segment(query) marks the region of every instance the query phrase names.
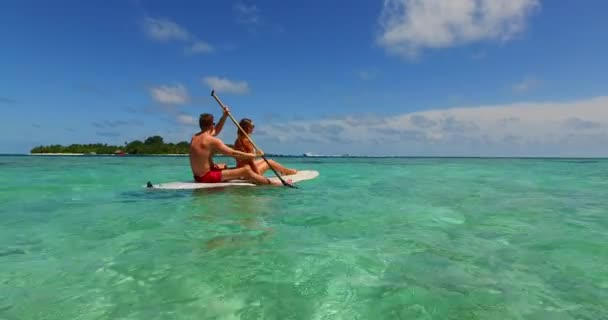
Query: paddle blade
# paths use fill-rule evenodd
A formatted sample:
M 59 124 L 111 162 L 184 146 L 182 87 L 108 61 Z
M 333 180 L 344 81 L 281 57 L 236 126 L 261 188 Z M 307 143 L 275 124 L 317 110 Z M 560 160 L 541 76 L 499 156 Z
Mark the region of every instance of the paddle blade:
M 282 183 L 287 187 L 293 188 L 295 189 L 299 189 L 298 187 L 293 184 L 291 184 L 286 182 Z

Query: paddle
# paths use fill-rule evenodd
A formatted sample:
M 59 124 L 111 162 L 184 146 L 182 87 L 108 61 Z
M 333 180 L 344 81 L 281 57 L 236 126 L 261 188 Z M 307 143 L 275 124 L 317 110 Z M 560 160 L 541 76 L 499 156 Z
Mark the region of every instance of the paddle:
M 228 115 L 233 122 L 238 128 L 253 145 L 256 150 L 261 150 L 249 136 L 243 129 L 236 120 L 231 114 L 230 112 L 227 112 Z M 269 167 L 275 174 L 282 183 L 285 186 L 293 188 L 298 188 L 294 185 L 286 182 L 282 178 L 277 172 L 271 165 L 266 158 L 265 155 L 261 155 L 261 156 L 266 163 L 267 163 Z M 214 91 L 213 89 L 211 93 L 211 94 L 215 99 L 223 110 L 226 111 L 226 107 L 225 106 L 217 96 Z

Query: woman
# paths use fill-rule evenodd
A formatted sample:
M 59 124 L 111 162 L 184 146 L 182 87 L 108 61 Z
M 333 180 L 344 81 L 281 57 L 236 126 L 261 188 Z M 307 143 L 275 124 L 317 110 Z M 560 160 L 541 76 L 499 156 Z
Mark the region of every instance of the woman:
M 250 159 L 236 159 L 237 167 L 238 168 L 246 166 L 250 166 L 252 170 L 258 174 L 262 175 L 269 169 L 268 163 L 280 174 L 283 175 L 294 175 L 298 170 L 286 168 L 274 160 L 268 160 L 269 163 L 262 159 L 258 160 Z M 243 152 L 254 152 L 254 147 L 250 140 L 239 129 L 237 132 L 237 138 L 234 144 L 234 149 Z M 250 119 L 245 118 L 241 120 L 239 124 L 244 131 L 250 136 L 253 132 L 255 126 Z

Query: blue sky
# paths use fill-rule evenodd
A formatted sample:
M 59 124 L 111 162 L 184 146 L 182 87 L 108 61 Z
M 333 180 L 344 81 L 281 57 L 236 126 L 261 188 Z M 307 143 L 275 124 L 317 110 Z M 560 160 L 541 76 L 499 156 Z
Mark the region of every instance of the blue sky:
M 221 113 L 219 107 L 209 95 L 212 86 L 237 118 L 250 117 L 256 121 L 255 141 L 267 152 L 294 153 L 345 153 L 367 155 L 524 156 L 608 156 L 608 32 L 608 24 L 602 15 L 608 8 L 606 1 L 464 0 L 311 1 L 297 4 L 289 1 L 176 1 L 0 1 L 2 52 L 0 56 L 0 109 L 2 113 L 0 153 L 26 153 L 35 145 L 101 142 L 117 144 L 158 134 L 170 141 L 187 141 L 197 128 L 195 119 L 203 112 Z M 222 136 L 228 143 L 234 139 L 236 127 L 228 123 Z

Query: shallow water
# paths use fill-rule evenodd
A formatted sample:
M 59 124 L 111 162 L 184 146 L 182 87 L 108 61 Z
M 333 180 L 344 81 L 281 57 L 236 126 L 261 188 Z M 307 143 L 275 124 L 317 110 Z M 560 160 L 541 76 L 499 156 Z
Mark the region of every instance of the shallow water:
M 198 191 L 149 191 L 142 187 L 148 180 L 156 183 L 191 179 L 186 157 L 18 157 L 0 156 L 0 319 L 594 319 L 608 319 L 608 160 L 584 159 L 326 159 L 294 158 L 277 159 L 292 167 L 320 171 L 319 178 L 299 184 L 301 189 L 262 187 L 239 187 Z

